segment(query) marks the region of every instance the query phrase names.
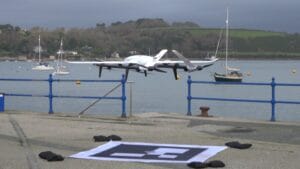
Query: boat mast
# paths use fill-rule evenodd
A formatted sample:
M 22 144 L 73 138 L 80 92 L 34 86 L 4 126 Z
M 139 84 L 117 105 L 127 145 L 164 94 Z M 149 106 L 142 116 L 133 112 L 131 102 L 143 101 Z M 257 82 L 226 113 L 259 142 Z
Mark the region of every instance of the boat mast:
M 226 24 L 226 51 L 225 66 L 226 75 L 228 72 L 227 68 L 228 69 L 227 61 L 228 53 L 228 33 L 229 35 L 228 29 L 229 25 L 228 27 L 229 23 L 228 16 L 228 9 L 227 7 L 227 11 Z
M 60 56 L 59 61 L 60 67 L 61 69 L 63 65 L 62 64 L 62 58 L 63 52 L 62 54 L 63 50 L 63 39 L 61 39 L 60 48 Z
M 40 36 L 39 34 L 38 43 L 38 51 L 39 59 L 39 63 L 41 63 L 41 51 L 40 40 Z
M 219 34 L 219 37 L 216 50 L 215 53 L 215 55 L 213 56 L 217 57 L 218 51 L 218 50 L 222 36 L 223 32 L 223 28 L 222 28 Z

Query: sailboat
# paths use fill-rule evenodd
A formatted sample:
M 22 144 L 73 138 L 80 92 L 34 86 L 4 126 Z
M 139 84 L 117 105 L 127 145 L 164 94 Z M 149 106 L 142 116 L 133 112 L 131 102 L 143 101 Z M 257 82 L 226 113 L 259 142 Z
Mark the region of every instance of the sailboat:
M 63 52 L 64 54 L 63 47 L 63 42 L 61 39 L 60 48 L 58 52 L 57 64 L 55 72 L 53 72 L 53 75 L 68 75 L 69 73 L 66 69 L 66 68 L 63 64 Z
M 39 55 L 38 65 L 32 68 L 32 70 L 47 71 L 55 69 L 53 67 L 48 65 L 47 63 L 43 62 L 42 63 L 41 56 L 41 51 L 40 38 L 40 34 L 38 40 L 38 46 L 39 44 L 38 49 L 38 57 Z
M 228 66 L 228 42 L 229 28 L 228 11 L 228 7 L 227 9 L 226 27 L 226 42 L 225 65 L 225 74 L 217 73 L 214 74 L 215 81 L 220 82 L 241 82 L 243 78 L 243 76 L 241 72 L 238 71 L 240 70 L 236 68 L 232 68 Z M 219 42 L 218 43 L 219 45 Z

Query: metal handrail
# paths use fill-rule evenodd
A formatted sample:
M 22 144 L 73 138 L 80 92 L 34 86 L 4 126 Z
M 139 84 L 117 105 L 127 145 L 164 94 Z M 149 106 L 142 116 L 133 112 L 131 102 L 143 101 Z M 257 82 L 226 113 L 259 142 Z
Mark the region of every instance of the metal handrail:
M 271 105 L 271 116 L 270 121 L 276 121 L 275 112 L 275 105 L 279 103 L 282 104 L 300 104 L 300 101 L 298 101 L 276 100 L 275 93 L 276 95 L 275 90 L 276 86 L 289 86 L 300 87 L 300 84 L 284 83 L 277 83 L 275 82 L 275 78 L 273 77 L 271 82 L 269 83 L 260 83 L 240 82 L 222 82 L 202 81 L 196 81 L 191 79 L 191 76 L 188 76 L 187 85 L 188 83 L 188 94 L 187 98 L 188 106 L 187 115 L 191 116 L 192 115 L 191 110 L 191 101 L 194 100 L 205 100 L 214 101 L 212 100 L 219 101 L 242 102 L 263 103 L 270 103 Z M 262 86 L 270 86 L 271 88 L 271 100 L 250 99 L 245 99 L 229 98 L 225 98 L 205 97 L 193 97 L 191 91 L 191 86 L 193 83 L 196 84 L 205 84 L 226 85 L 241 85 Z
M 124 75 L 121 76 L 123 77 L 119 80 L 89 80 L 69 79 L 53 79 L 52 74 L 50 74 L 48 79 L 25 79 L 5 78 L 0 78 L 0 81 L 24 81 L 26 82 L 31 81 L 35 81 L 48 82 L 49 86 L 49 93 L 47 94 L 30 94 L 10 93 L 4 93 L 5 96 L 10 96 L 31 97 L 48 97 L 49 99 L 49 114 L 53 114 L 53 98 L 70 98 L 91 99 L 102 99 L 117 100 L 121 100 L 122 102 L 122 112 L 121 117 L 126 117 L 126 92 L 125 88 L 126 80 Z M 89 82 L 89 83 L 93 82 L 110 83 L 121 83 L 122 89 L 122 91 L 121 96 L 117 97 L 100 96 L 76 96 L 58 95 L 54 95 L 53 92 L 53 82 L 78 82 L 76 81 L 85 82 Z

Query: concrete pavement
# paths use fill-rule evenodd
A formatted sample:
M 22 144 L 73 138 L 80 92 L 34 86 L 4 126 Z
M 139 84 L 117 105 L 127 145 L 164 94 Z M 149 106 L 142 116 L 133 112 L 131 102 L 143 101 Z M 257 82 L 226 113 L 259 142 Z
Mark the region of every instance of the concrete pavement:
M 236 141 L 245 142 L 253 144 L 252 148 L 244 150 L 239 150 L 230 148 L 218 154 L 209 160 L 222 160 L 228 169 L 264 169 L 268 168 L 279 169 L 285 168 L 294 169 L 298 169 L 298 162 L 300 158 L 300 125 L 296 123 L 287 123 L 254 121 L 245 121 L 229 119 L 213 118 L 188 117 L 183 115 L 160 113 L 150 113 L 138 114 L 131 118 L 123 119 L 118 117 L 106 116 L 85 115 L 80 117 L 63 114 L 58 114 L 50 115 L 38 113 L 6 111 L 0 114 L 0 169 L 59 169 L 63 168 L 68 169 L 97 169 L 101 168 L 112 169 L 131 169 L 135 168 L 144 169 L 168 169 L 172 168 L 179 169 L 190 168 L 183 164 L 153 164 L 86 160 L 67 158 L 61 162 L 48 162 L 39 158 L 38 154 L 43 151 L 51 151 L 66 157 L 77 152 L 94 148 L 105 143 L 93 142 L 93 135 L 108 135 L 115 134 L 121 136 L 124 141 L 133 142 L 144 142 L 176 144 L 215 145 L 220 146 L 229 141 Z

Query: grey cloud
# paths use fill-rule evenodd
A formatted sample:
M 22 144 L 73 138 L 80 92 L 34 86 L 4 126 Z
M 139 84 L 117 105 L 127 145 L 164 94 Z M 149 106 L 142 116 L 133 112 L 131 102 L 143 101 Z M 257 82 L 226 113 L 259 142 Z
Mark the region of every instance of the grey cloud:
M 296 0 L 254 0 L 250 1 L 236 0 L 1 0 L 0 13 L 0 24 L 8 23 L 27 27 L 40 26 L 53 28 L 58 27 L 89 27 L 93 26 L 98 22 L 104 22 L 108 23 L 120 21 L 134 20 L 138 18 L 162 18 L 170 22 L 175 21 L 192 21 L 206 27 L 219 27 L 224 25 L 225 13 L 225 9 L 228 5 L 230 9 L 230 15 L 231 27 L 254 28 L 271 30 L 295 32 L 300 30 L 299 15 L 298 9 L 300 5 L 300 1 Z

